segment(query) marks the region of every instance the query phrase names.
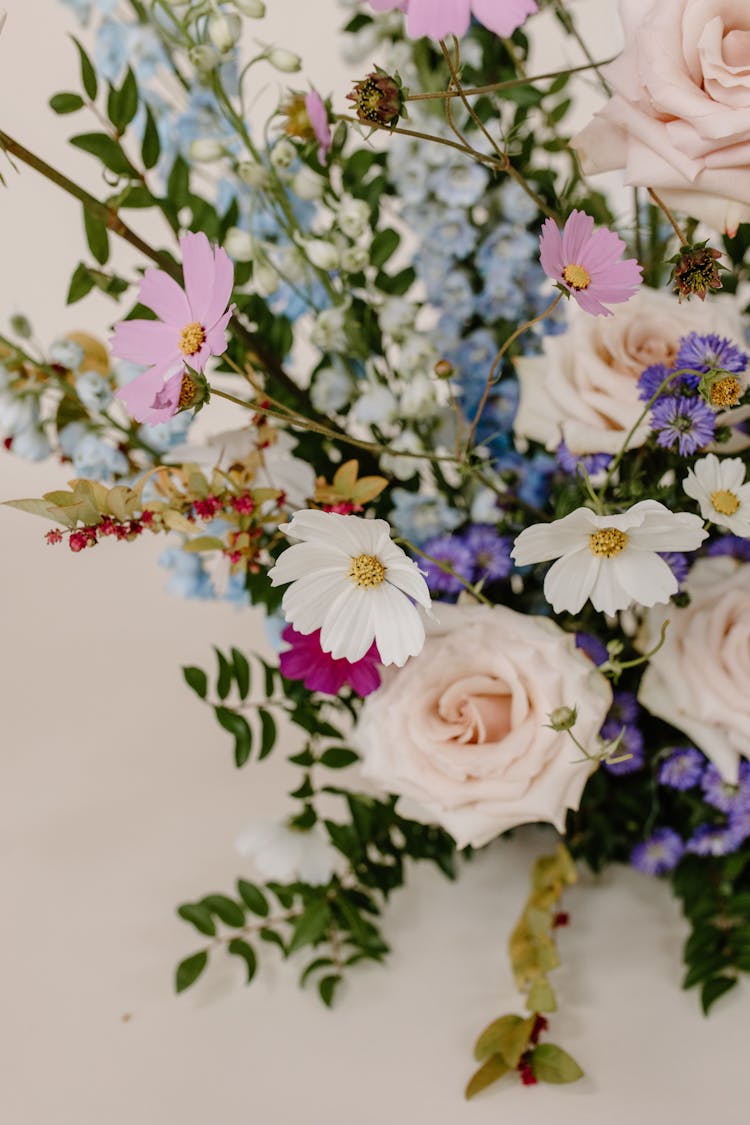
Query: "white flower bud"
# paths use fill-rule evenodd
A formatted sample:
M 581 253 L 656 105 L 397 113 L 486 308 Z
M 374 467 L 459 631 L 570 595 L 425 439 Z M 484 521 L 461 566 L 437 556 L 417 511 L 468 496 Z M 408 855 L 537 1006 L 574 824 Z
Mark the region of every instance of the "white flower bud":
M 234 3 L 238 10 L 250 18 L 259 19 L 264 18 L 266 11 L 266 4 L 261 0 L 234 0 Z
M 238 262 L 248 262 L 253 260 L 257 252 L 256 240 L 250 232 L 234 226 L 228 230 L 224 243 L 224 248 L 231 258 Z
M 212 138 L 199 138 L 192 142 L 189 149 L 189 156 L 194 162 L 205 163 L 215 161 L 224 155 L 224 147 L 222 143 Z
M 284 73 L 294 73 L 301 70 L 302 62 L 300 57 L 292 52 L 281 48 L 273 48 L 268 51 L 266 57 L 269 63 L 276 69 Z
M 242 182 L 251 187 L 260 188 L 266 187 L 269 181 L 269 175 L 267 169 L 261 164 L 250 161 L 241 161 L 237 168 L 237 173 Z
M 253 291 L 262 297 L 267 297 L 274 293 L 278 288 L 279 284 L 279 275 L 270 263 L 267 262 L 254 265 L 252 284 Z
M 359 246 L 352 246 L 345 249 L 341 255 L 341 263 L 342 269 L 349 273 L 358 273 L 365 269 L 369 262 L 369 253 L 366 248 Z
M 370 208 L 367 202 L 349 197 L 344 197 L 337 211 L 337 225 L 342 232 L 352 239 L 357 239 L 364 235 L 370 228 Z
M 321 239 L 311 239 L 303 243 L 305 253 L 309 261 L 318 268 L 327 271 L 337 269 L 339 265 L 339 253 L 331 243 Z
M 296 151 L 294 145 L 289 141 L 282 138 L 276 143 L 271 152 L 270 159 L 275 168 L 286 169 L 292 164 L 296 156 Z
M 200 73 L 207 73 L 214 69 L 220 61 L 220 54 L 210 44 L 199 44 L 190 48 L 189 53 L 189 57 L 192 64 Z
M 294 177 L 291 184 L 291 189 L 298 198 L 309 201 L 321 199 L 325 186 L 325 180 L 305 165 Z
M 227 52 L 235 46 L 241 36 L 242 26 L 240 17 L 234 13 L 216 12 L 209 17 L 208 24 L 208 35 L 215 48 L 222 54 Z

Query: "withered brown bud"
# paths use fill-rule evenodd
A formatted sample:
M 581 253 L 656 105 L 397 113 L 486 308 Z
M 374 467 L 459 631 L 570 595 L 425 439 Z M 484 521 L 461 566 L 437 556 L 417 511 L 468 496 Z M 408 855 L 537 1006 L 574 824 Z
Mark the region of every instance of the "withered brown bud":
M 353 104 L 357 116 L 361 122 L 381 125 L 393 128 L 401 118 L 407 116 L 405 102 L 407 92 L 398 76 L 391 76 L 377 66 L 366 78 L 358 82 L 347 97 Z
M 675 292 L 681 302 L 695 295 L 703 301 L 708 293 L 723 288 L 719 270 L 726 268 L 717 264 L 722 255 L 720 251 L 703 243 L 683 246 L 680 252 L 670 260 L 674 265 L 672 278 Z

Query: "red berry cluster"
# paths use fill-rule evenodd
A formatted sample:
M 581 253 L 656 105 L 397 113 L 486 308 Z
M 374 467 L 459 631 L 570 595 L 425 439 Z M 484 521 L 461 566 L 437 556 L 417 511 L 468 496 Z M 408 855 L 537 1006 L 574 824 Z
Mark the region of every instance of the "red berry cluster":
M 537 1084 L 538 1080 L 533 1070 L 532 1055 L 531 1050 L 527 1050 L 522 1056 L 517 1066 L 517 1070 L 520 1076 L 523 1085 L 527 1086 Z M 537 1043 L 542 1033 L 548 1029 L 548 1019 L 537 1012 L 529 1041 L 530 1048 L 533 1048 Z
M 146 509 L 139 518 L 123 521 L 118 521 L 105 516 L 99 524 L 85 526 L 68 532 L 68 546 L 76 554 L 88 547 L 94 547 L 102 538 L 113 537 L 119 541 L 125 540 L 132 541 L 154 523 L 154 513 Z M 57 529 L 46 532 L 45 539 L 49 545 L 56 545 L 63 540 L 65 534 Z
M 363 510 L 362 506 L 349 501 L 340 501 L 333 504 L 326 504 L 322 505 L 323 510 L 327 512 L 344 515 L 348 515 L 359 512 Z

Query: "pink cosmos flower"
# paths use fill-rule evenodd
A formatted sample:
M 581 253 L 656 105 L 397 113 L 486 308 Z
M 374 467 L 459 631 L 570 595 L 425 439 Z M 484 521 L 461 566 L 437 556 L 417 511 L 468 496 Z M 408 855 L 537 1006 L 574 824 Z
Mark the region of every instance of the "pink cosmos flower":
M 321 164 L 325 164 L 332 144 L 332 136 L 328 119 L 328 113 L 322 98 L 315 90 L 311 90 L 305 97 L 305 107 L 319 146 L 318 151 L 318 159 Z
M 110 342 L 112 353 L 116 357 L 147 366 L 147 370 L 116 392 L 137 421 L 153 424 L 164 421 L 177 411 L 185 366 L 199 372 L 203 371 L 210 356 L 223 354 L 226 349 L 226 328 L 235 306 L 227 307 L 233 287 L 234 273 L 232 262 L 224 250 L 211 245 L 204 233 L 188 233 L 180 238 L 185 285 L 184 289 L 164 271 L 156 269 L 146 271 L 139 292 L 139 301 L 157 314 L 158 320 L 131 320 L 118 322 Z
M 397 8 L 407 13 L 407 32 L 411 38 L 426 36 L 439 40 L 450 34 L 461 36 L 468 30 L 472 16 L 500 37 L 508 37 L 532 14 L 538 11 L 537 0 L 370 0 L 371 5 L 377 12 Z
M 539 242 L 542 267 L 547 276 L 561 285 L 573 296 L 584 311 L 593 315 L 609 316 L 613 313 L 602 302 L 619 303 L 628 301 L 638 290 L 642 281 L 642 269 L 635 259 L 621 260 L 625 244 L 615 233 L 606 228 L 594 229 L 594 219 L 575 209 L 567 219 L 562 233 L 552 219 L 547 219 L 543 225 Z
M 289 624 L 283 631 L 282 638 L 291 647 L 280 654 L 280 670 L 285 679 L 302 680 L 308 690 L 336 696 L 347 683 L 358 696 L 364 697 L 377 690 L 381 681 L 379 670 L 380 657 L 375 642 L 360 661 L 352 663 L 345 659 L 334 659 L 320 648 L 320 630 L 303 636 Z

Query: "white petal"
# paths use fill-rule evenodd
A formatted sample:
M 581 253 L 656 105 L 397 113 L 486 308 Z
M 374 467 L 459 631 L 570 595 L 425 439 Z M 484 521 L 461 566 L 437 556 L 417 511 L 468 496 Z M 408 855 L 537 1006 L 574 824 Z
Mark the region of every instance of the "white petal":
M 609 562 L 618 584 L 627 594 L 630 600 L 644 606 L 666 603 L 679 590 L 679 584 L 669 565 L 655 553 L 627 550 Z
M 399 565 L 387 567 L 386 578 L 387 582 L 394 586 L 415 600 L 427 610 L 431 608 L 431 597 L 426 582 L 417 565 L 406 559 Z
M 350 557 L 334 546 L 300 542 L 285 549 L 278 558 L 268 574 L 273 586 L 282 585 L 299 579 L 316 571 L 330 572 L 336 569 L 344 575 L 349 571 Z
M 350 584 L 346 578 L 337 573 L 312 573 L 293 583 L 285 592 L 282 602 L 282 609 L 286 619 L 301 633 L 307 635 L 322 627 L 325 616 L 337 595 Z
M 407 598 L 393 587 L 383 582 L 373 593 L 377 601 L 374 617 L 376 642 L 382 663 L 386 665 L 394 664 L 401 668 L 410 656 L 416 656 L 424 646 L 425 638 L 425 628 L 424 623 L 417 609 Z
M 695 551 L 709 534 L 704 528 L 701 518 L 690 513 L 670 513 L 665 516 L 657 513 L 645 520 L 642 526 L 628 530 L 629 546 L 640 550 L 657 551 Z
M 619 583 L 616 569 L 613 564 L 615 560 L 611 559 L 603 559 L 591 596 L 591 603 L 597 611 L 613 616 L 618 610 L 626 608 L 632 600 L 631 595 Z
M 596 529 L 595 516 L 589 509 L 582 508 L 561 519 L 548 524 L 538 524 L 525 529 L 516 539 L 511 555 L 519 566 L 551 560 L 578 550 L 586 544 L 589 536 Z
M 596 582 L 602 560 L 593 554 L 587 546 L 558 560 L 547 573 L 544 584 L 544 594 L 556 613 L 566 611 L 577 614 L 590 596 Z
M 353 663 L 362 659 L 372 644 L 375 634 L 373 618 L 375 608 L 374 591 L 362 588 L 350 581 L 326 613 L 320 638 L 321 648 L 335 659 L 345 659 Z

